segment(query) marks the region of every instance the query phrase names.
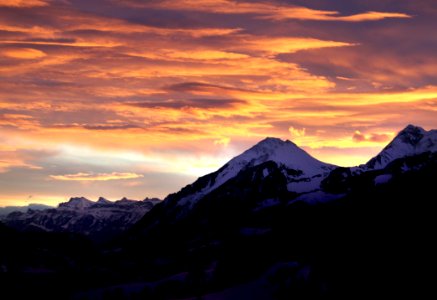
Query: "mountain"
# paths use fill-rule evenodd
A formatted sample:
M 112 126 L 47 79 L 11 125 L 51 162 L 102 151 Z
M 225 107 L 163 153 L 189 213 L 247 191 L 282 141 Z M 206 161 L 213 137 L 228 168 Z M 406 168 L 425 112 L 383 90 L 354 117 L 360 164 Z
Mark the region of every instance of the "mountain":
M 93 204 L 94 206 L 94 202 L 83 197 L 74 197 L 69 199 L 69 201 L 64 203 L 60 203 L 58 207 L 60 209 L 65 208 L 63 209 L 76 210 L 81 211 L 90 208 Z
M 3 218 L 3 222 L 10 227 L 23 231 L 73 232 L 74 233 L 84 234 L 94 238 L 103 239 L 119 233 L 127 229 L 135 223 L 157 203 L 161 200 L 157 199 L 148 199 L 141 201 L 129 200 L 125 198 L 118 201 L 112 202 L 100 197 L 96 203 L 83 197 L 73 197 L 68 202 L 62 203 L 56 208 L 41 210 L 34 210 L 30 209 L 26 212 L 13 212 Z
M 230 179 L 235 177 L 243 170 L 261 165 L 267 162 L 273 162 L 279 167 L 288 180 L 289 186 L 289 190 L 302 192 L 316 188 L 316 184 L 313 184 L 314 178 L 318 178 L 333 169 L 334 166 L 321 162 L 311 156 L 289 140 L 285 141 L 275 138 L 266 138 L 248 150 L 230 161 L 216 173 L 207 186 L 200 191 L 200 195 L 208 193 L 220 186 Z M 263 176 L 267 177 L 270 172 L 268 168 L 263 169 Z M 305 183 L 312 182 L 309 184 Z
M 166 215 L 170 217 L 174 215 L 178 218 L 183 217 L 185 213 L 190 213 L 193 207 L 197 205 L 204 197 L 213 193 L 220 188 L 224 188 L 240 178 L 250 177 L 248 184 L 254 185 L 275 180 L 276 188 L 282 189 L 284 193 L 296 195 L 311 192 L 316 192 L 320 190 L 320 183 L 336 166 L 324 163 L 314 158 L 290 141 L 285 141 L 275 138 L 266 138 L 251 148 L 231 160 L 217 171 L 200 178 L 192 184 L 185 187 L 178 193 L 169 195 L 163 205 Z M 260 207 L 273 205 L 279 199 L 270 199 L 262 203 L 258 203 Z
M 437 152 L 437 130 L 433 130 L 427 131 L 420 127 L 409 125 L 406 128 L 399 132 L 395 138 L 375 157 L 374 157 L 364 166 L 369 169 L 381 169 L 387 166 L 391 162 L 396 159 L 409 156 L 416 155 L 427 152 Z
M 29 209 L 34 210 L 42 210 L 52 208 L 54 207 L 46 205 L 40 204 L 30 204 L 26 206 L 12 206 L 0 207 L 0 219 L 12 212 L 18 211 L 25 212 L 29 210 Z
M 230 161 L 217 171 L 200 178 L 177 193 L 169 195 L 163 202 L 157 205 L 117 242 L 109 252 L 118 251 L 111 259 L 113 263 L 123 265 L 130 259 L 148 267 L 139 271 L 147 280 L 160 282 L 163 288 L 144 285 L 153 296 L 168 299 L 207 295 L 235 299 L 254 289 L 261 299 L 296 299 L 341 297 L 354 298 L 358 295 L 399 295 L 420 285 L 423 278 L 421 266 L 425 266 L 433 254 L 429 247 L 433 217 L 431 211 L 434 186 L 437 182 L 437 154 L 433 143 L 435 130 L 427 132 L 417 127 L 407 126 L 373 161 L 380 161 L 355 172 L 355 168 L 340 168 L 317 161 L 290 141 L 268 138 Z M 165 289 L 168 284 L 176 288 Z M 412 250 L 405 245 L 414 245 Z M 396 257 L 402 257 L 401 263 Z

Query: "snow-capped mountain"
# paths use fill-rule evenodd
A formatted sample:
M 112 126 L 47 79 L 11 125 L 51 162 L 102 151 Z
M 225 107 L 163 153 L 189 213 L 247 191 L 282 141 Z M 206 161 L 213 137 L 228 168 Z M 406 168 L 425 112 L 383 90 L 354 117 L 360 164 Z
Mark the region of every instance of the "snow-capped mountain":
M 420 127 L 409 125 L 406 128 L 399 132 L 395 138 L 375 157 L 370 160 L 364 167 L 368 169 L 381 169 L 387 166 L 391 162 L 399 158 L 416 155 L 427 152 L 437 152 L 437 130 L 433 130 L 427 131 Z
M 158 199 L 151 199 L 147 198 L 142 201 L 129 200 L 125 198 L 117 201 L 113 202 L 101 197 L 95 202 L 83 197 L 73 197 L 68 202 L 62 203 L 56 208 L 41 210 L 34 210 L 30 209 L 26 212 L 13 212 L 6 216 L 2 221 L 9 226 L 24 231 L 74 232 L 100 238 L 119 233 L 127 229 L 135 223 L 142 217 L 156 204 L 161 201 Z
M 312 204 L 330 202 L 345 196 L 352 181 L 362 174 L 368 171 L 382 170 L 397 159 L 428 152 L 437 152 L 437 130 L 426 131 L 419 127 L 409 125 L 397 135 L 391 143 L 365 165 L 351 168 L 342 168 L 319 161 L 292 142 L 274 138 L 266 138 L 230 161 L 217 171 L 200 178 L 177 193 L 169 195 L 161 205 L 144 218 L 150 221 L 140 221 L 154 226 L 163 220 L 172 223 L 189 215 L 211 202 L 211 198 L 225 197 L 228 206 L 237 205 L 243 197 L 246 201 L 246 208 L 257 212 L 274 207 L 301 202 Z M 381 184 L 390 181 L 391 175 L 381 171 L 373 173 L 373 184 Z M 233 199 L 234 203 L 229 203 L 228 199 Z
M 170 195 L 147 214 L 127 233 L 123 243 L 116 245 L 114 252 L 119 250 L 121 259 L 138 256 L 134 261 L 150 257 L 145 263 L 151 275 L 162 271 L 162 261 L 169 273 L 153 280 L 170 283 L 174 276 L 181 276 L 192 267 L 193 273 L 187 275 L 182 286 L 189 287 L 193 277 L 199 276 L 203 287 L 210 285 L 220 290 L 226 290 L 241 283 L 242 279 L 252 283 L 248 290 L 261 286 L 269 286 L 270 295 L 259 299 L 275 299 L 274 295 L 281 299 L 349 299 L 354 297 L 357 290 L 371 294 L 386 286 L 389 277 L 398 287 L 400 280 L 407 278 L 408 284 L 418 273 L 416 261 L 422 259 L 434 227 L 429 224 L 432 219 L 433 192 L 437 183 L 437 152 L 435 148 L 435 131 L 428 132 L 409 125 L 381 153 L 380 164 L 373 167 L 341 168 L 318 162 L 291 142 L 268 138 L 231 160 L 219 170 L 200 178 L 177 193 Z M 190 298 L 176 291 L 166 299 Z M 399 264 L 398 258 L 392 255 L 401 251 L 405 263 Z M 269 278 L 269 283 L 261 284 L 253 278 Z M 407 245 L 418 245 L 411 253 Z M 342 297 L 330 297 L 338 292 Z M 428 257 L 422 263 L 427 266 Z
M 217 205 L 217 212 L 223 209 L 237 211 L 243 201 L 246 210 L 258 212 L 275 207 L 279 207 L 295 200 L 300 196 L 311 194 L 327 194 L 321 190 L 321 182 L 337 167 L 320 161 L 314 158 L 291 141 L 274 138 L 266 138 L 238 156 L 232 159 L 217 171 L 202 177 L 175 194 L 171 194 L 159 205 L 141 221 L 144 227 L 153 227 L 166 222 L 173 223 L 184 219 L 211 204 Z M 211 199 L 221 199 L 219 203 Z M 332 198 L 339 198 L 337 194 Z
M 257 167 L 268 162 L 273 163 L 273 168 L 280 170 L 286 179 L 287 183 L 287 188 L 290 192 L 301 193 L 318 190 L 321 181 L 335 166 L 320 161 L 314 158 L 289 140 L 283 141 L 277 138 L 266 138 L 251 148 L 231 160 L 217 171 L 198 180 L 194 185 L 198 185 L 197 191 L 186 196 L 179 200 L 178 205 L 194 204 L 205 195 L 213 191 L 235 177 L 241 172 L 248 169 Z M 272 166 L 267 166 L 261 170 L 263 177 L 268 177 L 272 170 Z

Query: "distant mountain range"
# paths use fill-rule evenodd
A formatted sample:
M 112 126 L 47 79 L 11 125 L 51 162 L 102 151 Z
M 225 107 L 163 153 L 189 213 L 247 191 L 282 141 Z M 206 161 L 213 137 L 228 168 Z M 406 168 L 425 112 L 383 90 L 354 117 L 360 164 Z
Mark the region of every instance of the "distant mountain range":
M 117 228 L 119 236 L 98 249 L 87 250 L 86 254 L 68 253 L 67 266 L 56 269 L 44 255 L 58 258 L 64 254 L 50 242 L 44 253 L 25 264 L 26 268 L 37 266 L 59 274 L 77 273 L 74 288 L 64 282 L 70 282 L 64 277 L 37 281 L 42 286 L 57 286 L 65 289 L 77 299 L 100 298 L 110 295 L 122 299 L 195 299 L 350 299 L 379 296 L 383 298 L 406 297 L 420 298 L 430 285 L 425 271 L 435 254 L 433 247 L 435 187 L 437 183 L 437 130 L 426 131 L 410 124 L 403 130 L 375 157 L 365 164 L 349 168 L 339 167 L 319 161 L 291 142 L 273 138 L 267 138 L 230 161 L 217 171 L 202 177 L 160 202 L 147 200 L 134 204 L 125 199 L 112 203 L 102 199 L 95 203 L 83 198 L 73 198 L 56 209 L 39 212 L 9 215 L 7 225 L 19 228 L 37 229 L 80 232 L 91 235 L 89 230 L 109 228 L 108 233 Z M 13 291 L 40 278 L 38 274 L 31 276 L 25 273 Z M 24 272 L 24 267 L 13 258 L 7 260 L 17 273 Z M 134 207 L 143 205 L 149 207 L 137 215 Z M 110 221 L 122 210 L 121 221 Z M 0 227 L 0 234 L 11 235 L 6 229 Z M 127 211 L 131 212 L 139 221 L 133 222 Z
M 161 201 L 155 198 L 151 199 L 147 198 L 141 201 L 131 200 L 125 198 L 113 202 L 101 197 L 95 202 L 89 200 L 83 197 L 71 198 L 68 202 L 59 204 L 57 208 L 40 209 L 36 210 L 31 207 L 25 212 L 18 211 L 10 213 L 6 216 L 2 218 L 3 223 L 12 228 L 23 231 L 69 232 L 82 234 L 99 239 L 112 237 L 127 229 L 135 223 L 156 204 Z

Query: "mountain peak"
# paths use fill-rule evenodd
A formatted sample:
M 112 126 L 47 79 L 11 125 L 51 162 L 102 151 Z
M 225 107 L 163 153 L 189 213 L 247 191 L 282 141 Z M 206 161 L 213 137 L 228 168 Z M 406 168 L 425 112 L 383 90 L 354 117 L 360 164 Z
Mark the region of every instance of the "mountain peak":
M 278 138 L 268 137 L 233 159 L 227 165 L 240 166 L 239 169 L 246 166 L 255 166 L 268 161 L 273 161 L 279 165 L 283 165 L 291 169 L 300 170 L 308 174 L 318 173 L 322 166 L 329 166 L 329 165 L 315 159 L 302 149 L 292 142 L 288 140 L 284 141 Z
M 179 201 L 180 206 L 186 203 L 194 204 L 206 194 L 216 189 L 231 179 L 236 177 L 240 172 L 263 164 L 267 162 L 274 162 L 284 175 L 290 177 L 290 182 L 294 191 L 301 190 L 313 190 L 318 186 L 312 178 L 316 178 L 320 181 L 323 175 L 335 166 L 324 163 L 314 158 L 302 149 L 292 142 L 288 140 L 284 141 L 278 138 L 268 137 L 259 142 L 252 147 L 241 154 L 235 157 L 217 171 L 202 178 L 200 185 L 195 192 L 183 198 Z M 271 172 L 267 169 L 262 170 L 265 177 Z
M 259 145 L 263 145 L 278 146 L 283 145 L 284 143 L 291 142 L 287 140 L 285 141 L 279 138 L 273 137 L 266 137 L 266 138 L 257 143 L 255 146 Z
M 61 203 L 59 204 L 59 208 L 63 207 L 64 208 L 68 208 L 81 210 L 89 207 L 95 203 L 84 197 L 73 197 L 67 202 Z
M 427 132 L 427 131 L 420 127 L 413 125 L 409 124 L 406 128 L 399 132 L 395 139 L 401 139 L 403 143 L 408 143 L 414 145 L 415 145 L 420 142 L 420 141 Z
M 103 197 L 99 197 L 96 203 L 101 204 L 111 204 L 112 202 Z
M 400 132 L 407 131 L 420 131 L 424 132 L 427 131 L 422 128 L 422 127 L 414 125 L 415 124 L 409 124 Z
M 403 157 L 415 155 L 427 152 L 437 152 L 437 130 L 433 130 L 427 131 L 421 127 L 410 124 L 399 132 L 393 140 L 375 157 L 370 160 L 366 165 L 368 168 L 377 169 L 381 169 L 383 168 L 396 159 Z

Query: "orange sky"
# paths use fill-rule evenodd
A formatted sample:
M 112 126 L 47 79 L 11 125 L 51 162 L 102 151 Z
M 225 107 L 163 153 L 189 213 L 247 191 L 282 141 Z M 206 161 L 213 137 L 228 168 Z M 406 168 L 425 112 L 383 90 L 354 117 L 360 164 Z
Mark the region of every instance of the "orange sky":
M 199 176 L 215 170 L 231 158 L 265 137 L 272 136 L 292 140 L 320 160 L 344 166 L 363 164 L 388 143 L 395 133 L 410 123 L 429 129 L 437 127 L 437 37 L 433 33 L 437 25 L 437 4 L 431 0 L 417 2 L 388 0 L 370 1 L 349 0 L 329 1 L 297 1 L 174 0 L 170 1 L 0 0 L 0 205 L 35 203 L 55 204 L 72 196 L 119 198 L 125 196 L 137 199 L 154 196 L 162 197 L 181 188 Z

